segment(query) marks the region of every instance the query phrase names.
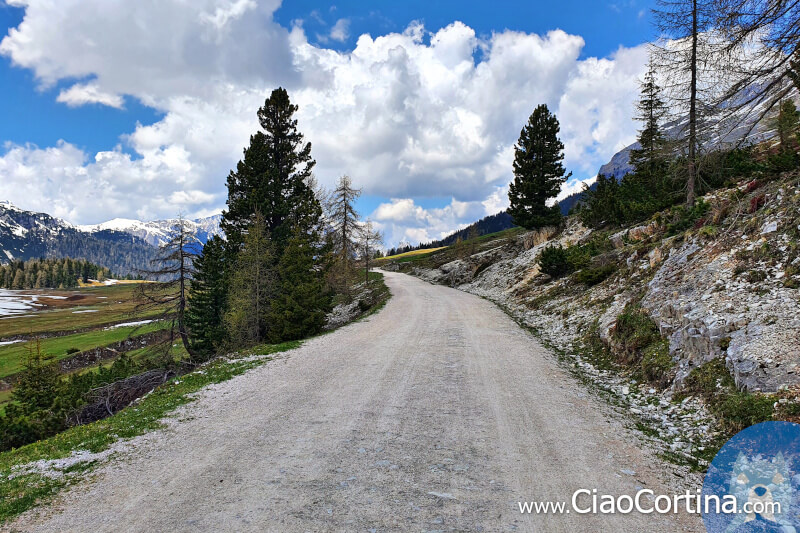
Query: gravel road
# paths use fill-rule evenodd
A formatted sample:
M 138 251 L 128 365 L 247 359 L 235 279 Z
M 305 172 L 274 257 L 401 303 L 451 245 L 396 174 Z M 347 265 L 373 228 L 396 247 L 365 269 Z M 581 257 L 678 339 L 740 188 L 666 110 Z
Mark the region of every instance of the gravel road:
M 199 393 L 199 400 L 179 410 L 169 427 L 137 439 L 130 448 L 99 468 L 91 480 L 79 483 L 46 508 L 22 516 L 12 527 L 21 531 L 255 531 L 284 532 L 327 531 L 546 531 L 703 531 L 699 518 L 686 515 L 596 514 L 522 515 L 516 502 L 535 500 L 569 501 L 575 489 L 585 488 L 616 495 L 633 494 L 642 486 L 660 494 L 672 494 L 664 482 L 670 474 L 607 407 L 560 367 L 553 356 L 492 303 L 471 295 L 400 274 L 385 273 L 393 297 L 379 314 L 309 341 L 275 361 Z

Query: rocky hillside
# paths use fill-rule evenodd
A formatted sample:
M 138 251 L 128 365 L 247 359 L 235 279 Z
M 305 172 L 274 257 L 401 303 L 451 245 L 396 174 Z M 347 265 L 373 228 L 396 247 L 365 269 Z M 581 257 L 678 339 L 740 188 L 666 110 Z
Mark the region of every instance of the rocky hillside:
M 800 389 L 800 209 L 800 174 L 794 173 L 769 182 L 747 181 L 706 195 L 693 219 L 678 209 L 660 213 L 640 226 L 592 232 L 570 217 L 563 229 L 547 229 L 535 232 L 512 231 L 455 249 L 450 248 L 400 263 L 385 265 L 494 300 L 535 331 L 547 342 L 570 358 L 571 364 L 623 398 L 631 410 L 673 434 L 668 444 L 674 452 L 699 456 L 711 438 L 770 417 L 790 418 L 799 414 L 796 394 Z M 539 260 L 544 249 L 559 244 L 581 267 L 556 279 L 541 272 Z

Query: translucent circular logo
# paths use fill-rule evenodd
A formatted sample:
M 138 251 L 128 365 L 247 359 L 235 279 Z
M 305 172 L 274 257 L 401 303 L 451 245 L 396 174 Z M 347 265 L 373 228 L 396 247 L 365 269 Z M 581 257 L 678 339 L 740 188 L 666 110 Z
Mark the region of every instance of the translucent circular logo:
M 777 532 L 784 533 L 800 533 L 800 453 L 800 425 L 787 422 L 765 422 L 750 427 L 738 433 L 725 444 L 713 460 L 704 479 L 702 512 L 706 530 L 711 533 Z

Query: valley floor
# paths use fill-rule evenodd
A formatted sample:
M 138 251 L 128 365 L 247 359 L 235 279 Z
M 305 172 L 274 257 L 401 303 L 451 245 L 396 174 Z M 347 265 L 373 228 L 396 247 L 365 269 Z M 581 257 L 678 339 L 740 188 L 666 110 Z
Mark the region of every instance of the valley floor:
M 697 487 L 678 487 L 669 467 L 644 448 L 622 420 L 557 363 L 556 358 L 496 306 L 475 296 L 393 272 L 384 277 L 394 296 L 383 310 L 369 318 L 316 338 L 262 366 L 199 393 L 199 399 L 176 412 L 168 428 L 134 439 L 126 450 L 98 469 L 91 480 L 78 483 L 47 507 L 28 512 L 10 526 L 19 531 L 475 531 L 703 531 L 699 517 L 687 515 L 522 515 L 516 502 L 538 500 L 569 501 L 575 489 L 597 489 L 600 494 L 633 495 L 640 487 L 670 495 Z

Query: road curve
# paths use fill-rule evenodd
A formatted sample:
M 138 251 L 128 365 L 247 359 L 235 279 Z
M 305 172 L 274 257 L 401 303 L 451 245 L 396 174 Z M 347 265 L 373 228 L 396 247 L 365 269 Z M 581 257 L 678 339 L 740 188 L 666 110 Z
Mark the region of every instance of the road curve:
M 522 515 L 518 501 L 570 499 L 574 490 L 584 488 L 615 495 L 630 494 L 643 487 L 669 495 L 660 481 L 665 466 L 653 461 L 616 417 L 557 364 L 552 355 L 493 304 L 477 297 L 401 274 L 385 273 L 393 297 L 379 314 L 310 341 L 283 357 L 199 394 L 199 399 L 176 413 L 181 421 L 140 439 L 137 445 L 98 469 L 93 479 L 79 483 L 46 508 L 23 515 L 11 528 L 22 531 L 255 531 L 286 532 L 325 531 L 613 531 L 618 532 L 703 530 L 699 518 L 683 515 Z

